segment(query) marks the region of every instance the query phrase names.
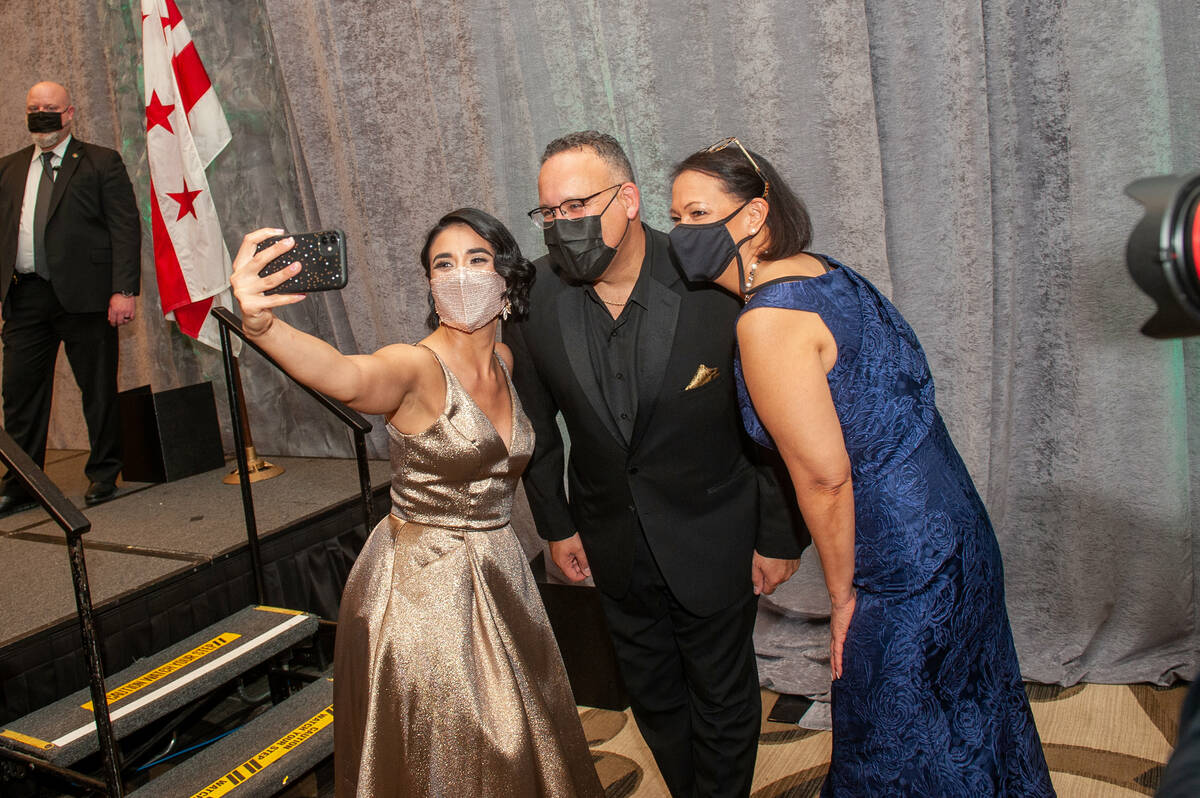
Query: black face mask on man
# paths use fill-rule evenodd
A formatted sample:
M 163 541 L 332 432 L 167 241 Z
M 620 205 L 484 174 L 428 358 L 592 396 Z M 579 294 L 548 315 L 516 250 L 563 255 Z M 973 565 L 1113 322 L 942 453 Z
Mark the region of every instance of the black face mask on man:
M 54 132 L 62 129 L 63 125 L 62 120 L 62 112 L 40 111 L 35 111 L 27 113 L 27 122 L 28 130 L 33 133 L 45 133 Z
M 723 273 L 731 261 L 736 259 L 740 285 L 744 284 L 744 271 L 740 246 L 753 237 L 753 233 L 735 242 L 726 225 L 749 205 L 748 200 L 731 214 L 718 221 L 702 224 L 677 224 L 669 233 L 670 243 L 679 261 L 680 267 L 687 279 L 692 282 L 713 281 Z
M 594 283 L 606 270 L 616 254 L 617 249 L 606 244 L 603 238 L 602 216 L 620 193 L 618 190 L 600 213 L 575 219 L 558 219 L 544 230 L 544 239 L 551 260 L 569 281 L 577 283 Z M 629 220 L 627 216 L 625 230 L 622 234 L 621 241 L 628 230 Z

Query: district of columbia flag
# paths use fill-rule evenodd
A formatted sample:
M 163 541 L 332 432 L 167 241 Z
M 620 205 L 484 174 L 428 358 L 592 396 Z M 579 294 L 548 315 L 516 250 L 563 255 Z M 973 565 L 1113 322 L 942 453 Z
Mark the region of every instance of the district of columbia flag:
M 219 101 L 175 0 L 141 0 L 146 139 L 151 181 L 151 220 L 156 274 L 163 314 L 176 322 L 182 332 L 213 347 L 220 348 L 217 321 L 208 313 L 213 305 L 232 307 L 230 287 L 231 262 L 204 170 L 230 141 L 231 134 Z

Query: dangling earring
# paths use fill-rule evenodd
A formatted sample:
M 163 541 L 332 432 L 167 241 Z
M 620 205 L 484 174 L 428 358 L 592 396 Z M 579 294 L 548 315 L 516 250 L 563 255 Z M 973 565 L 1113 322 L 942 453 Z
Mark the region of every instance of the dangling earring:
M 427 328 L 431 329 L 435 329 L 441 324 L 440 316 L 437 312 L 436 304 L 433 299 L 432 290 L 427 293 L 427 303 L 429 312 L 427 316 L 426 323 Z
M 503 309 L 501 313 L 501 320 L 506 321 L 509 317 L 512 310 L 512 305 L 510 300 L 506 300 Z

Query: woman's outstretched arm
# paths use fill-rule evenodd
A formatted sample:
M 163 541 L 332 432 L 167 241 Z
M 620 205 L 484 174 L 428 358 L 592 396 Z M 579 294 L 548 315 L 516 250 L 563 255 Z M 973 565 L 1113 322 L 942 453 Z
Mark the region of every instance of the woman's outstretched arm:
M 291 375 L 299 381 L 348 405 L 358 411 L 371 414 L 391 414 L 399 408 L 407 393 L 414 388 L 423 357 L 413 346 L 389 345 L 369 355 L 345 355 L 323 340 L 295 329 L 275 316 L 274 309 L 304 300 L 305 294 L 265 295 L 265 291 L 275 287 L 299 271 L 299 264 L 295 263 L 271 275 L 260 277 L 259 273 L 269 262 L 289 251 L 294 244 L 289 237 L 255 253 L 257 243 L 284 231 L 264 227 L 246 235 L 234 261 L 231 285 L 241 308 L 244 331 Z

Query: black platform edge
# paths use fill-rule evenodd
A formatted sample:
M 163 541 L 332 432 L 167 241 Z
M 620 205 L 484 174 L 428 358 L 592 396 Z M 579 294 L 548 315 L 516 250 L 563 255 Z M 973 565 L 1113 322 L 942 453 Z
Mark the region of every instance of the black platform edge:
M 264 798 L 274 795 L 333 754 L 333 679 L 327 674 L 253 720 L 233 733 L 160 776 L 132 794 L 129 798 L 160 798 L 164 796 L 191 798 L 218 795 L 234 798 Z
M 318 622 L 313 615 L 271 607 L 250 606 L 193 635 L 178 644 L 139 661 L 108 678 L 109 710 L 118 740 L 187 704 L 316 633 Z M 88 690 L 80 690 L 0 729 L 0 745 L 34 755 L 58 766 L 69 766 L 99 749 Z
M 126 668 L 136 660 L 173 645 L 254 602 L 254 587 L 247 544 L 200 565 L 184 568 L 150 584 L 104 602 L 95 608 L 101 647 L 108 674 Z M 309 612 L 321 617 L 335 620 L 344 583 L 369 531 L 362 528 L 360 500 L 354 496 L 261 536 L 268 603 Z M 78 623 L 72 616 L 0 648 L 0 725 L 8 723 L 87 686 Z M 387 483 L 374 487 L 374 519 L 382 518 L 391 507 Z

